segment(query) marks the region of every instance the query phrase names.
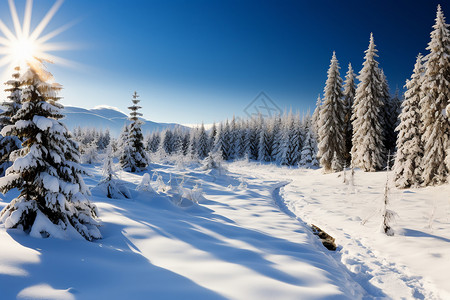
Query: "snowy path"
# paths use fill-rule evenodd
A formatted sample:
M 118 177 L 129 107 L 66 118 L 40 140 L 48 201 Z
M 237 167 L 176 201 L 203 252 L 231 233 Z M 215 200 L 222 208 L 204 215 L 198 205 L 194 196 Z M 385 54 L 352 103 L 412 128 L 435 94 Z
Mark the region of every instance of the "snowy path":
M 233 172 L 254 176 L 263 180 L 291 181 L 280 192 L 280 207 L 288 216 L 300 218 L 300 222 L 306 222 L 317 225 L 336 238 L 339 250 L 333 257 L 349 269 L 352 279 L 357 282 L 373 297 L 387 296 L 394 299 L 449 299 L 449 288 L 444 269 L 449 266 L 448 255 L 450 248 L 450 239 L 446 237 L 449 228 L 448 219 L 448 186 L 434 188 L 435 192 L 427 193 L 422 190 L 406 191 L 404 195 L 394 189 L 392 197 L 394 211 L 399 212 L 400 216 L 396 225 L 397 235 L 391 238 L 378 233 L 380 219 L 377 215 L 370 217 L 365 226 L 361 226 L 361 220 L 372 215 L 378 206 L 386 173 L 369 174 L 365 173 L 357 173 L 357 184 L 355 190 L 341 183 L 343 178 L 338 178 L 336 174 L 322 175 L 320 171 L 279 168 L 271 166 L 251 167 L 247 163 L 237 163 L 228 165 Z M 436 214 L 433 221 L 438 230 L 431 234 L 422 228 L 430 221 L 423 222 L 423 215 L 430 211 L 429 205 L 434 202 L 440 209 L 441 214 Z
M 333 258 L 304 224 L 280 211 L 273 196 L 283 182 L 267 181 L 245 177 L 244 182 L 233 176 L 211 176 L 202 171 L 178 171 L 174 167 L 154 166 L 166 183 L 172 173 L 173 178 L 185 177 L 186 186 L 201 185 L 206 196 L 196 205 L 180 207 L 173 204 L 174 195 L 158 195 L 132 191 L 132 200 L 113 200 L 101 197 L 95 190 L 92 198 L 98 206 L 103 223 L 102 231 L 103 239 L 93 243 L 78 240 L 36 239 L 14 230 L 7 231 L 0 227 L 0 283 L 1 299 L 27 299 L 31 298 L 48 299 L 272 299 L 358 299 L 368 295 Z M 122 177 L 132 189 L 140 182 L 142 175 L 122 173 Z M 99 168 L 96 177 L 87 179 L 87 183 L 95 185 L 99 178 Z M 0 201 L 0 209 L 7 201 Z

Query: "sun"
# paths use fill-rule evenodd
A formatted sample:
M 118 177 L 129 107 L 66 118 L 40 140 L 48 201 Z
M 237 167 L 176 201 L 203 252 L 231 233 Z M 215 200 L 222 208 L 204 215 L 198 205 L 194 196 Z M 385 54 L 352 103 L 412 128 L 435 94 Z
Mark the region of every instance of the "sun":
M 10 53 L 13 64 L 20 66 L 32 61 L 38 54 L 38 50 L 39 46 L 36 42 L 26 38 L 22 37 L 22 38 L 16 40 L 11 43 L 10 49 L 11 53 Z
M 0 37 L 0 67 L 6 67 L 5 72 L 10 74 L 15 67 L 25 68 L 29 65 L 35 65 L 43 61 L 49 61 L 57 64 L 70 65 L 70 61 L 61 58 L 51 53 L 52 51 L 66 50 L 71 47 L 63 43 L 50 43 L 49 41 L 58 35 L 69 27 L 69 25 L 62 26 L 44 35 L 43 33 L 47 26 L 62 4 L 64 0 L 57 0 L 35 28 L 31 30 L 30 25 L 31 23 L 33 0 L 26 0 L 23 22 L 21 24 L 14 1 L 15 0 L 8 0 L 12 20 L 14 25 L 13 29 L 8 28 L 0 18 L 0 33 L 4 35 Z

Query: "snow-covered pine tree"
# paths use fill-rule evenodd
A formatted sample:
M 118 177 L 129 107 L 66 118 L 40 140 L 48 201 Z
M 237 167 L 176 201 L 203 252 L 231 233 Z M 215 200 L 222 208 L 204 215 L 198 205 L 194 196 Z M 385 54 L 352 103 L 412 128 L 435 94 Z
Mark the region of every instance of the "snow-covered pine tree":
M 316 151 L 317 146 L 312 127 L 312 120 L 307 114 L 305 122 L 305 135 L 301 152 L 301 157 L 299 165 L 303 167 L 310 168 L 314 166 L 319 166 L 316 158 L 317 149 Z
M 130 125 L 127 142 L 124 146 L 123 152 L 120 158 L 120 162 L 123 169 L 130 172 L 135 172 L 144 170 L 149 165 L 149 160 L 144 146 L 143 139 L 143 135 L 141 131 L 141 122 L 138 118 L 143 115 L 137 111 L 141 108 L 138 104 L 140 103 L 139 96 L 135 90 L 132 100 L 133 105 L 127 108 L 131 111 L 129 119 L 132 123 Z
M 238 139 L 238 129 L 236 119 L 234 115 L 229 126 L 229 134 L 228 138 L 229 148 L 229 160 L 233 160 L 237 158 L 237 153 L 236 142 Z
M 190 144 L 191 135 L 190 131 L 186 131 L 184 134 L 183 139 L 182 152 L 184 156 L 187 156 L 189 152 L 189 148 Z
M 183 150 L 183 141 L 184 135 L 181 129 L 181 127 L 175 127 L 173 131 L 173 152 L 178 155 L 178 154 L 182 154 Z
M 106 196 L 109 198 L 116 199 L 129 198 L 129 194 L 126 190 L 122 191 L 118 185 L 116 172 L 114 164 L 112 158 L 112 150 L 109 146 L 106 151 L 106 155 L 103 163 L 102 176 L 102 180 L 99 184 L 99 186 L 103 186 L 106 191 Z
M 395 153 L 395 147 L 397 135 L 396 136 L 395 129 L 398 124 L 398 120 L 399 110 L 398 103 L 394 103 L 394 98 L 391 98 L 388 83 L 384 72 L 381 68 L 380 71 L 380 76 L 379 74 L 381 84 L 382 98 L 383 102 L 382 117 L 379 124 L 382 124 L 384 131 L 384 140 L 385 150 L 391 153 Z
M 232 158 L 232 153 L 231 134 L 231 130 L 230 125 L 228 120 L 226 120 L 226 124 L 222 127 L 221 134 L 222 139 L 221 140 L 221 144 L 222 156 L 225 161 L 231 160 Z
M 191 132 L 190 139 L 189 148 L 189 152 L 192 159 L 197 159 L 198 157 L 198 148 L 199 134 L 199 130 L 198 128 L 194 128 Z
M 424 69 L 422 63 L 423 58 L 420 53 L 417 58 L 413 73 L 410 80 L 407 81 L 406 86 L 405 99 L 402 105 L 402 110 L 400 116 L 400 123 L 396 129 L 398 133 L 397 146 L 397 152 L 394 165 L 394 181 L 396 186 L 400 188 L 407 188 L 413 186 L 418 186 L 421 184 L 422 170 L 421 160 L 423 155 L 423 151 L 421 137 L 421 132 L 420 109 L 419 105 L 422 94 L 421 93 L 422 77 Z
M 171 155 L 173 151 L 173 134 L 171 130 L 169 129 L 167 129 L 163 131 L 162 136 L 162 143 L 159 144 L 163 151 L 169 155 Z
M 117 137 L 116 148 L 118 149 L 115 149 L 114 156 L 118 157 L 119 156 L 120 157 L 125 146 L 125 145 L 129 143 L 127 142 L 129 135 L 129 127 L 126 123 L 122 128 L 121 133 L 120 132 L 118 139 Z
M 0 130 L 4 127 L 8 125 L 12 125 L 11 119 L 21 107 L 21 98 L 22 98 L 19 79 L 20 75 L 20 68 L 16 67 L 11 80 L 8 80 L 5 84 L 9 86 L 5 91 L 10 94 L 6 97 L 9 99 L 1 104 L 5 110 L 0 114 Z M 14 133 L 8 136 L 4 136 L 0 135 L 0 176 L 3 176 L 5 171 L 11 164 L 10 158 L 10 154 L 21 147 L 21 142 L 17 136 Z
M 369 46 L 365 53 L 365 60 L 358 77 L 359 83 L 357 87 L 353 107 L 352 123 L 353 127 L 352 147 L 351 154 L 353 167 L 358 167 L 365 171 L 372 171 L 381 170 L 385 163 L 385 152 L 383 136 L 383 129 L 380 123 L 382 113 L 383 101 L 382 103 L 381 85 L 379 77 L 379 72 L 378 63 L 375 59 L 377 56 L 373 36 L 371 32 Z
M 198 153 L 198 157 L 203 160 L 205 158 L 206 158 L 209 152 L 209 144 L 208 137 L 205 130 L 204 124 L 202 123 L 199 130 L 198 137 L 198 147 L 197 145 Z
M 209 146 L 210 152 L 213 151 L 214 151 L 215 143 L 216 142 L 217 128 L 215 121 L 212 125 L 212 126 L 209 133 Z
M 258 114 L 258 116 L 253 116 L 251 120 L 249 125 L 250 125 L 248 134 L 249 150 L 249 159 L 254 160 L 258 160 L 259 158 L 259 145 L 261 130 L 262 130 L 263 118 L 261 114 Z
M 260 161 L 266 162 L 270 162 L 272 157 L 273 135 L 272 137 L 271 126 L 268 120 L 264 120 L 267 122 L 264 122 L 262 129 L 260 133 L 259 149 L 258 156 Z
M 279 138 L 280 138 L 282 127 L 282 120 L 280 115 L 279 115 L 274 116 L 274 117 L 272 129 L 272 139 L 273 139 L 271 152 L 271 156 L 270 161 L 274 162 L 275 161 L 277 160 L 278 151 L 280 146 L 279 144 L 280 142 Z
M 319 124 L 320 120 L 320 109 L 322 104 L 322 100 L 319 93 L 317 98 L 316 105 L 315 109 L 312 116 L 312 129 L 313 133 L 317 138 L 318 134 L 318 130 L 320 126 Z
M 62 88 L 59 84 L 51 83 L 53 76 L 41 67 L 32 66 L 20 77 L 22 92 L 22 106 L 11 119 L 13 124 L 3 128 L 1 132 L 5 136 L 14 133 L 23 140 L 23 148 L 15 151 L 12 155 L 17 157 L 12 166 L 7 169 L 6 176 L 0 179 L 0 192 L 5 193 L 16 187 L 20 191 L 20 195 L 11 201 L 0 213 L 0 222 L 4 223 L 6 228 L 19 228 L 29 233 L 33 236 L 44 236 L 65 237 L 70 233 L 77 232 L 88 241 L 101 238 L 96 219 L 97 212 L 95 205 L 88 200 L 89 191 L 82 178 L 83 170 L 79 165 L 79 152 L 75 142 L 71 140 L 67 128 L 58 120 L 64 117 L 61 113 L 62 105 L 58 104 L 57 92 Z
M 347 72 L 345 78 L 345 82 L 343 88 L 344 89 L 343 93 L 344 111 L 345 111 L 344 116 L 345 130 L 344 134 L 345 138 L 345 147 L 346 165 L 349 165 L 351 161 L 351 154 L 350 154 L 352 146 L 352 140 L 353 130 L 351 118 L 352 114 L 352 110 L 355 94 L 356 88 L 355 79 L 355 75 L 351 63 L 349 63 Z
M 346 157 L 345 152 L 345 145 L 343 142 L 345 139 L 344 107 L 342 89 L 342 80 L 340 76 L 338 61 L 334 51 L 333 54 L 328 72 L 328 76 L 324 90 L 324 98 L 320 110 L 320 125 L 318 133 L 319 134 L 318 155 L 321 165 L 326 173 L 333 171 L 332 167 L 333 157 L 336 156 L 336 159 L 340 161 L 345 161 Z
M 446 157 L 446 151 L 449 147 L 449 143 L 450 125 L 443 112 L 449 103 L 450 95 L 450 36 L 449 25 L 446 24 L 444 15 L 439 4 L 437 10 L 437 14 L 431 35 L 431 40 L 426 48 L 431 52 L 424 58 L 426 59 L 424 78 L 422 82 L 422 88 L 423 96 L 420 101 L 422 129 L 422 139 L 424 150 L 423 159 L 421 165 L 424 167 L 423 172 L 423 180 L 425 185 L 440 184 L 445 182 L 449 173 L 449 169 L 445 163 Z

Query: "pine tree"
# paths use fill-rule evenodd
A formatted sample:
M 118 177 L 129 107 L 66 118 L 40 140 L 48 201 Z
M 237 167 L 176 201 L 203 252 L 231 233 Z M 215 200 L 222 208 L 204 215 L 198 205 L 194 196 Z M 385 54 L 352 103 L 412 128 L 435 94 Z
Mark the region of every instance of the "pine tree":
M 316 103 L 316 106 L 312 116 L 312 129 L 313 133 L 316 137 L 318 136 L 318 132 L 320 125 L 320 111 L 322 103 L 322 100 L 319 93 Z
M 96 207 L 88 199 L 89 191 L 82 178 L 83 171 L 79 164 L 79 153 L 76 143 L 71 139 L 67 129 L 59 120 L 63 117 L 61 113 L 62 105 L 58 104 L 57 92 L 61 89 L 60 84 L 50 83 L 53 78 L 51 74 L 44 70 L 33 67 L 29 68 L 21 78 L 21 88 L 23 93 L 22 106 L 11 119 L 13 124 L 4 128 L 1 133 L 7 135 L 14 133 L 24 141 L 22 149 L 16 150 L 13 154 L 17 157 L 12 166 L 7 169 L 6 176 L 0 179 L 0 192 L 5 193 L 16 187 L 21 194 L 10 202 L 0 213 L 0 221 L 4 223 L 6 228 L 20 228 L 34 236 L 47 236 L 65 237 L 68 232 L 77 232 L 87 240 L 91 240 L 101 238 L 96 219 Z
M 305 135 L 301 152 L 301 159 L 298 165 L 308 168 L 315 166 L 319 166 L 316 157 L 317 147 L 312 128 L 312 121 L 307 115 L 305 122 Z
M 352 146 L 352 141 L 353 129 L 351 120 L 353 103 L 354 101 L 356 88 L 355 81 L 355 75 L 351 63 L 349 63 L 347 72 L 345 78 L 345 83 L 343 87 L 344 88 L 343 95 L 344 107 L 345 139 L 345 155 L 346 165 L 349 165 L 351 160 L 351 156 L 350 154 Z
M 226 120 L 226 122 L 221 131 L 221 138 L 222 136 L 221 142 L 222 158 L 226 161 L 231 160 L 232 158 L 232 152 L 231 133 L 231 129 L 228 120 Z
M 420 53 L 417 58 L 413 73 L 410 80 L 406 83 L 407 90 L 405 93 L 405 99 L 402 105 L 402 110 L 400 116 L 400 123 L 396 129 L 398 133 L 397 146 L 397 153 L 395 158 L 394 171 L 394 177 L 395 185 L 400 188 L 407 188 L 413 186 L 419 186 L 421 182 L 422 170 L 421 160 L 423 155 L 423 150 L 421 138 L 421 131 L 420 110 L 419 105 L 421 97 L 421 89 L 423 69 L 422 60 L 422 56 Z
M 3 102 L 2 105 L 5 109 L 0 115 L 0 130 L 4 127 L 12 124 L 11 119 L 17 112 L 21 107 L 21 98 L 22 98 L 19 79 L 20 75 L 20 68 L 16 66 L 15 71 L 16 71 L 13 75 L 11 80 L 7 81 L 5 84 L 9 86 L 4 92 L 9 92 L 8 101 Z M 10 154 L 21 147 L 21 142 L 18 137 L 14 134 L 8 136 L 4 136 L 0 135 L 0 176 L 3 176 L 6 169 L 11 165 L 10 158 Z
M 216 142 L 217 128 L 216 123 L 214 122 L 210 130 L 209 137 L 209 147 L 210 151 L 214 151 L 215 143 Z
M 164 151 L 166 153 L 169 155 L 171 155 L 173 151 L 173 134 L 171 130 L 170 129 L 166 129 L 162 134 L 162 140 L 161 147 Z
M 198 157 L 198 146 L 199 134 L 199 130 L 200 129 L 196 128 L 191 131 L 189 148 L 189 152 L 192 159 L 197 159 Z
M 424 166 L 423 175 L 424 185 L 436 184 L 440 184 L 446 181 L 449 171 L 445 161 L 446 150 L 449 148 L 449 139 L 450 125 L 443 112 L 449 103 L 450 95 L 450 33 L 440 6 L 438 5 L 437 14 L 431 35 L 431 39 L 427 48 L 430 52 L 425 58 L 426 62 L 425 67 L 424 79 L 422 83 L 423 96 L 420 102 L 422 127 L 422 140 L 424 148 L 424 153 L 422 164 Z
M 184 134 L 183 140 L 182 151 L 183 155 L 186 156 L 188 155 L 189 151 L 190 141 L 191 137 L 191 133 L 188 131 L 187 130 Z
M 236 142 L 238 139 L 238 130 L 235 116 L 233 116 L 232 120 L 230 123 L 230 127 L 228 140 L 229 146 L 229 160 L 233 160 L 237 158 L 237 153 Z
M 339 73 L 339 65 L 334 51 L 333 54 L 324 91 L 324 99 L 320 111 L 319 144 L 318 158 L 320 156 L 320 164 L 324 167 L 324 171 L 328 172 L 332 171 L 332 165 L 334 154 L 337 160 L 342 161 L 346 159 L 345 150 L 345 146 L 342 142 L 345 138 L 344 107 L 342 89 L 342 80 Z
M 121 155 L 126 144 L 128 144 L 129 132 L 129 127 L 126 123 L 122 128 L 121 132 L 117 140 L 116 150 L 114 154 L 116 157 Z M 83 143 L 85 142 L 80 142 Z
M 141 126 L 142 122 L 138 119 L 143 115 L 137 111 L 141 108 L 138 104 L 140 103 L 139 96 L 135 90 L 132 101 L 133 105 L 127 108 L 131 111 L 129 119 L 132 123 L 130 125 L 127 142 L 124 146 L 123 152 L 120 158 L 120 162 L 123 169 L 130 172 L 135 172 L 144 170 L 149 164 L 148 157 L 145 151 L 143 140 L 143 135 L 141 131 Z
M 129 193 L 127 189 L 122 187 L 118 184 L 118 178 L 116 174 L 115 167 L 112 158 L 112 152 L 111 147 L 107 147 L 105 159 L 103 164 L 102 175 L 103 178 L 99 184 L 99 186 L 103 186 L 106 191 L 106 197 L 116 199 L 129 198 Z
M 383 106 L 379 73 L 378 63 L 375 59 L 377 56 L 373 36 L 371 33 L 369 48 L 365 52 L 365 59 L 363 67 L 358 76 L 359 83 L 357 87 L 353 107 L 352 123 L 353 127 L 352 148 L 351 152 L 352 158 L 352 167 L 359 167 L 365 171 L 374 171 L 383 169 L 385 158 L 385 152 L 383 136 L 383 129 L 380 121 L 382 114 L 382 108 Z
M 209 152 L 209 144 L 208 137 L 205 130 L 204 125 L 202 122 L 200 129 L 199 128 L 198 144 L 198 148 L 197 146 L 198 152 L 198 156 L 201 160 L 202 159 L 206 158 Z
M 258 154 L 260 161 L 269 162 L 271 161 L 272 155 L 273 138 L 269 122 L 266 121 L 263 125 L 262 129 L 260 133 L 259 150 L 259 154 Z
M 395 147 L 397 135 L 396 136 L 395 129 L 398 124 L 398 118 L 399 112 L 398 103 L 394 103 L 394 98 L 391 98 L 388 83 L 384 71 L 380 68 L 380 77 L 382 96 L 383 106 L 382 113 L 382 117 L 379 124 L 382 124 L 384 131 L 384 146 L 386 151 L 391 153 L 395 153 Z

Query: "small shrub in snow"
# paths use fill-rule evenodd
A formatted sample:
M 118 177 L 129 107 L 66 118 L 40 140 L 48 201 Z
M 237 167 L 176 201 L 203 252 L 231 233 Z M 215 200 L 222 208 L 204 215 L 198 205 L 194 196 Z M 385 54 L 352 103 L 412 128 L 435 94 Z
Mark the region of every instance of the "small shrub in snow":
M 147 173 L 145 173 L 142 178 L 141 182 L 136 188 L 137 191 L 143 191 L 150 192 L 154 192 L 154 191 L 151 185 L 151 179 L 149 174 Z
M 102 190 L 103 188 L 105 193 L 108 198 L 118 199 L 130 198 L 131 196 L 129 191 L 127 187 L 120 183 L 117 177 L 114 162 L 113 164 L 112 157 L 113 153 L 111 147 L 108 147 L 105 158 L 103 166 L 103 171 L 102 173 L 103 177 L 102 181 L 98 185 Z
M 199 202 L 203 197 L 203 189 L 198 186 L 198 184 L 196 184 L 192 189 L 184 188 L 182 188 L 183 194 L 182 193 L 182 198 L 185 198 L 193 202 L 194 203 L 198 204 Z

